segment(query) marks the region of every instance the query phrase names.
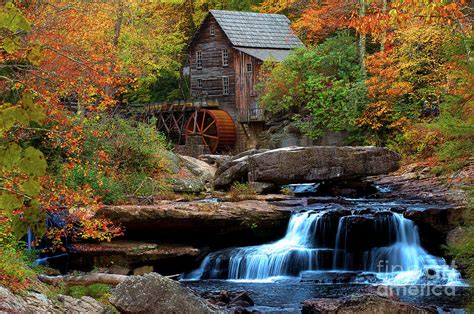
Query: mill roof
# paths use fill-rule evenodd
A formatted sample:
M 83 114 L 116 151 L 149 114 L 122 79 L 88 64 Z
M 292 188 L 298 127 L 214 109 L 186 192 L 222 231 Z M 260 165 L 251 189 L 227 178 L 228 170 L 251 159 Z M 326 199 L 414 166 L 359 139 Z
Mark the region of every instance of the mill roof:
M 300 39 L 294 33 L 290 27 L 290 21 L 285 15 L 277 14 L 269 14 L 248 12 L 217 10 L 211 10 L 209 14 L 213 16 L 231 42 L 233 46 L 240 47 L 278 49 L 290 49 L 304 46 Z

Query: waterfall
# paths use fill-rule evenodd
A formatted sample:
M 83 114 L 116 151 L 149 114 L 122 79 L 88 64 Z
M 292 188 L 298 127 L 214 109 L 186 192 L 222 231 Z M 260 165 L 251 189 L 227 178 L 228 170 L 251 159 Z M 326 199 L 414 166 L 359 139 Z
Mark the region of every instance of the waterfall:
M 448 285 L 463 285 L 458 272 L 447 265 L 444 259 L 430 255 L 421 247 L 418 230 L 413 221 L 404 218 L 402 214 L 389 211 L 372 209 L 368 212 L 331 210 L 310 210 L 294 213 L 289 222 L 286 234 L 282 239 L 272 243 L 262 245 L 222 250 L 209 254 L 198 269 L 184 276 L 183 279 L 194 280 L 207 279 L 256 280 L 273 280 L 284 277 L 299 277 L 302 273 L 337 272 L 358 272 L 362 274 L 374 274 L 379 282 L 390 284 L 417 284 L 428 283 Z

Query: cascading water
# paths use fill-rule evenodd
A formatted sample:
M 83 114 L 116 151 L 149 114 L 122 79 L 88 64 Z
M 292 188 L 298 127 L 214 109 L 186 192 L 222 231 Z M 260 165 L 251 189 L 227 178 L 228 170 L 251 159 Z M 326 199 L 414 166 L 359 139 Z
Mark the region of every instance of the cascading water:
M 335 272 L 348 271 L 375 276 L 376 281 L 394 285 L 430 283 L 445 285 L 463 285 L 459 273 L 447 265 L 444 259 L 430 255 L 421 247 L 418 231 L 413 221 L 404 218 L 402 214 L 389 211 L 385 209 L 340 210 L 330 209 L 312 209 L 292 214 L 286 234 L 281 240 L 268 244 L 223 250 L 208 254 L 199 268 L 183 278 L 194 280 L 203 279 L 270 280 L 290 276 L 294 277 L 309 273 L 317 276 L 319 272 Z

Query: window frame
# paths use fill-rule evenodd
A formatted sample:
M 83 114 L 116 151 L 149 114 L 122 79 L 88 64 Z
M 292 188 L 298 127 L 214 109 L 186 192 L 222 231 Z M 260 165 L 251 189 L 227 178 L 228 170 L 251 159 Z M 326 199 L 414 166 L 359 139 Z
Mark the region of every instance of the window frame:
M 197 88 L 199 89 L 203 89 L 203 79 L 199 78 L 197 80 Z
M 197 50 L 196 53 L 196 68 L 198 69 L 202 69 L 203 67 L 202 51 L 201 50 Z
M 212 23 L 210 25 L 210 36 L 213 37 L 215 36 L 215 25 L 216 24 Z
M 227 48 L 222 48 L 222 66 L 224 67 L 228 67 L 229 65 L 229 52 Z
M 249 73 L 253 72 L 253 67 L 252 63 L 247 63 L 246 66 L 246 72 Z
M 230 80 L 229 76 L 222 76 L 222 94 L 225 95 L 230 95 Z

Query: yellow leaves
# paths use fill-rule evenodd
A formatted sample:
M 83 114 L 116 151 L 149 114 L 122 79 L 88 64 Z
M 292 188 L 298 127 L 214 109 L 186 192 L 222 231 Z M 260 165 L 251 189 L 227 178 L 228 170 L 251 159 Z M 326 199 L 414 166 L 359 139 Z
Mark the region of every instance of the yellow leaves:
M 15 33 L 19 31 L 23 31 L 27 32 L 31 30 L 31 27 L 28 21 L 22 14 L 15 6 L 12 2 L 8 1 L 2 6 L 0 6 L 0 28 L 6 29 L 13 33 Z
M 27 56 L 27 60 L 33 65 L 38 66 L 43 57 L 43 53 L 42 49 L 39 45 L 35 45 L 28 51 Z
M 15 209 L 20 208 L 23 204 L 23 200 L 20 196 L 13 193 L 5 192 L 5 191 L 0 193 L 0 206 L 4 211 L 4 213 L 9 213 Z
M 16 165 L 19 161 L 21 157 L 22 150 L 20 146 L 15 143 L 11 143 L 5 146 L 1 146 L 0 149 L 1 170 L 4 171 L 13 171 Z
M 2 184 L 0 187 L 0 209 L 3 209 L 6 213 L 11 214 L 14 209 L 22 208 L 25 200 L 30 200 L 32 197 L 37 196 L 41 188 L 38 177 L 44 175 L 46 171 L 46 162 L 42 153 L 38 150 L 32 147 L 22 148 L 16 143 L 7 143 L 0 146 L 0 171 L 2 174 Z
M 32 147 L 27 147 L 24 151 L 23 156 L 18 163 L 19 169 L 24 173 L 31 175 L 40 176 L 45 174 L 47 165 L 46 161 L 42 152 Z
M 33 100 L 33 95 L 29 93 L 25 92 L 23 95 L 21 100 L 15 104 L 7 103 L 3 103 L 0 107 L 0 134 L 6 132 L 16 125 L 24 126 L 28 125 L 30 121 L 38 123 L 41 123 L 45 116 L 43 109 L 41 104 Z
M 449 1 L 437 0 L 431 1 L 409 0 L 394 0 L 391 5 L 392 9 L 389 14 L 392 25 L 397 26 L 400 28 L 409 26 L 412 23 L 421 21 L 426 24 L 437 25 L 453 25 L 453 19 L 459 22 L 463 20 L 465 16 L 462 10 L 462 1 Z
M 8 54 L 13 54 L 18 51 L 21 47 L 21 43 L 20 32 L 26 32 L 31 30 L 30 25 L 26 19 L 21 13 L 14 5 L 12 2 L 7 2 L 3 5 L 0 5 L 0 47 Z
M 281 13 L 287 11 L 292 8 L 300 1 L 298 0 L 265 0 L 258 6 L 258 10 L 263 13 Z
M 3 41 L 1 46 L 7 53 L 12 54 L 17 51 L 20 47 L 20 39 L 16 37 L 10 38 L 12 37 L 5 37 L 7 38 L 3 38 Z
M 29 179 L 21 184 L 21 188 L 24 193 L 28 196 L 33 197 L 38 195 L 41 190 L 41 187 L 38 181 L 34 180 L 30 178 L 31 179 Z
M 379 131 L 383 129 L 394 130 L 400 130 L 406 123 L 406 118 L 394 118 L 394 112 L 392 104 L 386 101 L 378 101 L 373 103 L 368 104 L 362 115 L 358 119 L 356 122 L 357 125 L 361 127 L 365 127 L 375 132 Z
M 397 97 L 402 95 L 411 93 L 413 90 L 413 86 L 411 83 L 402 81 L 400 82 L 394 82 L 386 91 L 386 92 L 389 97 Z

